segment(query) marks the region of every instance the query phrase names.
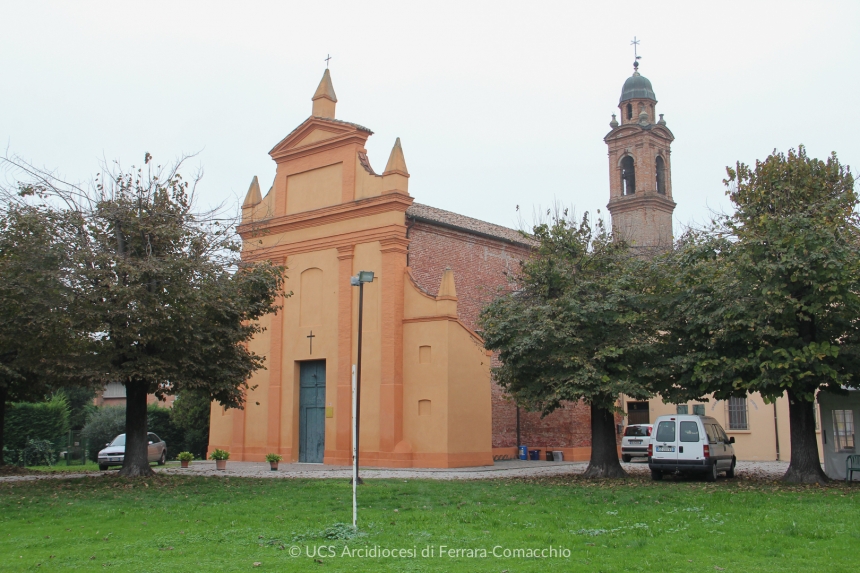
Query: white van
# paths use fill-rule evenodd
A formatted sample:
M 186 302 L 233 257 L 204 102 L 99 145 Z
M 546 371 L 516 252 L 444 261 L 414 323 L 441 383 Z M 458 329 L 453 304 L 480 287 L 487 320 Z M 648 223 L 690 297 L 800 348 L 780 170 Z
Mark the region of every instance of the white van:
M 707 416 L 687 415 L 669 415 L 657 417 L 648 447 L 648 458 L 652 479 L 661 480 L 664 473 L 703 473 L 708 481 L 715 481 L 719 473 L 724 472 L 728 478 L 734 477 L 736 461 L 733 445 L 735 440 L 726 436 L 725 432 L 716 419 Z

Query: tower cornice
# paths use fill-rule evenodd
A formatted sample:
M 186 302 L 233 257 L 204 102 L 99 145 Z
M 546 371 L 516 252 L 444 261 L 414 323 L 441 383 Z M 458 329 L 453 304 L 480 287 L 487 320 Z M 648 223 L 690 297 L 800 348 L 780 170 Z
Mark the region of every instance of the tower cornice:
M 620 196 L 612 198 L 607 206 L 612 216 L 632 211 L 643 210 L 647 208 L 660 210 L 671 214 L 674 210 L 676 206 L 675 202 L 663 195 L 652 192 L 650 193 L 645 192 L 632 195 Z
M 667 127 L 656 124 L 651 124 L 644 126 L 637 124 L 625 124 L 617 127 L 608 132 L 603 140 L 607 143 L 629 137 L 638 136 L 645 132 L 652 134 L 657 137 L 671 142 L 675 139 L 673 134 Z

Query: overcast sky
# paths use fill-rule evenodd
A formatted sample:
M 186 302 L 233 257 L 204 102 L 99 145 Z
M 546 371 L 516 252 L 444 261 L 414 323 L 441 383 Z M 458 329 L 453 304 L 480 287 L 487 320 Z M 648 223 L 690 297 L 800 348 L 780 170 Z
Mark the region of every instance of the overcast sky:
M 603 138 L 633 63 L 632 37 L 640 38 L 641 73 L 651 80 L 662 112 L 676 138 L 672 150 L 676 226 L 704 221 L 710 210 L 728 210 L 722 182 L 726 166 L 740 160 L 749 163 L 801 143 L 817 158 L 836 150 L 844 164 L 860 165 L 860 2 L 520 2 L 374 2 L 82 2 L 0 1 L 0 143 L 9 151 L 80 182 L 92 178 L 102 157 L 139 165 L 147 151 L 164 163 L 183 153 L 198 153 L 187 170 L 204 169 L 200 198 L 207 204 L 240 202 L 255 174 L 266 192 L 276 169 L 267 151 L 311 114 L 311 97 L 323 73 L 327 53 L 338 101 L 336 118 L 361 124 L 375 131 L 367 146 L 372 166 L 381 173 L 396 136 L 401 137 L 410 176 L 410 192 L 416 201 L 508 226 L 518 226 L 517 204 L 527 216 L 557 200 L 580 211 L 606 210 L 609 168 Z

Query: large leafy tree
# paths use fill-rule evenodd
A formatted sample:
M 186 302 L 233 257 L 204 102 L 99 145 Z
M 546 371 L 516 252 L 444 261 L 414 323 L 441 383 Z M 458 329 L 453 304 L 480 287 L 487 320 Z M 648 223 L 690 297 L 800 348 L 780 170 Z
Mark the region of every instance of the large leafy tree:
M 81 324 L 75 321 L 75 305 L 74 262 L 69 244 L 74 238 L 74 226 L 67 214 L 50 208 L 26 205 L 11 199 L 3 202 L 0 212 L 0 451 L 4 445 L 3 428 L 7 402 L 41 400 L 54 389 L 84 382 L 76 374 L 80 356 Z
M 834 154 L 825 161 L 808 157 L 802 146 L 785 154 L 776 152 L 753 167 L 738 163 L 725 180 L 735 213 L 718 219 L 709 231 L 689 234 L 675 253 L 662 261 L 665 290 L 663 337 L 665 352 L 672 356 L 663 373 L 673 384 L 665 394 L 680 400 L 713 392 L 716 399 L 758 391 L 770 401 L 788 395 L 792 459 L 784 480 L 808 483 L 827 480 L 820 466 L 813 411 L 816 392 L 823 390 L 842 392 L 844 386 L 857 387 L 860 368 L 860 261 L 857 206 L 853 177 Z
M 147 395 L 163 396 L 191 391 L 201 393 L 227 407 L 243 407 L 251 373 L 263 367 L 263 358 L 248 350 L 247 343 L 261 328 L 257 319 L 273 311 L 282 292 L 284 268 L 266 262 L 249 264 L 240 260 L 241 245 L 229 221 L 220 220 L 215 213 L 200 212 L 194 208 L 194 187 L 177 172 L 182 161 L 167 169 L 154 165 L 147 153 L 143 167 L 124 172 L 120 167 L 97 177 L 91 189 L 73 186 L 19 161 L 14 165 L 32 175 L 39 196 L 63 205 L 79 219 L 75 247 L 76 275 L 82 285 L 77 308 L 90 328 L 91 360 L 79 374 L 97 385 L 119 380 L 126 388 L 126 447 L 122 475 L 130 477 L 152 474 L 147 459 Z
M 586 477 L 620 477 L 626 475 L 618 460 L 614 417 L 619 394 L 623 393 L 634 398 L 645 398 L 651 395 L 649 361 L 652 357 L 654 313 L 647 270 L 648 259 L 614 238 L 599 220 L 593 227 L 587 213 L 579 224 L 562 215 L 553 216 L 552 222 L 535 226 L 533 238 L 539 243 L 535 253 L 522 263 L 510 293 L 497 298 L 484 309 L 480 318 L 487 349 L 499 351 L 501 365 L 493 370 L 496 380 L 522 404 L 547 414 L 569 401 L 584 401 L 591 408 L 592 451 Z

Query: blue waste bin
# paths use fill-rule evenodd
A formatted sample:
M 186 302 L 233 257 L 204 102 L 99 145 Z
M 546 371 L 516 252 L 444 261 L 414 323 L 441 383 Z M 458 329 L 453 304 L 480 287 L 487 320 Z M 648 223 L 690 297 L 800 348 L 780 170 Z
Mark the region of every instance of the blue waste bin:
M 540 450 L 529 450 L 530 460 L 539 461 L 540 459 Z
M 518 456 L 520 460 L 527 460 L 528 458 L 528 453 L 527 446 L 521 446 L 523 445 L 519 446 L 519 456 Z

